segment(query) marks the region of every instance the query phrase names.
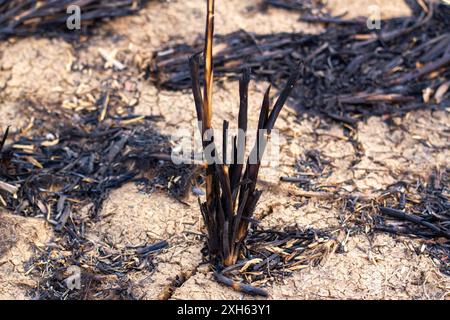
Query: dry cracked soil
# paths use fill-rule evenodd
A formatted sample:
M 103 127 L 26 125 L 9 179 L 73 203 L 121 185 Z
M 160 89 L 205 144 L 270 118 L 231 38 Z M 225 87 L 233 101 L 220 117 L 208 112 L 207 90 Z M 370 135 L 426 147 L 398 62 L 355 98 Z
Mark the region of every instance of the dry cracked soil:
M 151 53 L 167 43 L 190 42 L 201 36 L 204 28 L 204 0 L 166 2 L 152 1 L 137 15 L 115 19 L 102 24 L 88 37 L 83 36 L 77 44 L 60 38 L 31 37 L 10 39 L 0 44 L 0 129 L 10 125 L 13 131 L 18 132 L 34 120 L 25 112 L 32 105 L 44 105 L 57 111 L 75 100 L 82 101 L 106 80 L 115 76 L 115 71 L 99 53 L 99 49 L 115 54 L 115 58 L 128 67 L 121 74 L 136 84 L 138 95 L 134 113 L 163 117 L 154 124 L 160 133 L 169 135 L 179 129 L 196 127 L 194 104 L 190 92 L 172 92 L 161 90 L 145 80 L 137 70 L 151 57 Z M 319 228 L 339 226 L 339 210 L 328 202 L 300 196 L 296 185 L 279 182 L 279 177 L 293 175 L 298 161 L 310 150 L 320 150 L 330 174 L 317 178 L 316 184 L 341 187 L 349 192 L 357 191 L 364 194 L 385 188 L 397 180 L 393 173 L 406 171 L 425 175 L 436 167 L 448 168 L 450 161 L 449 137 L 450 117 L 448 110 L 417 110 L 391 119 L 395 126 L 387 124 L 384 117 L 371 117 L 358 123 L 355 138 L 363 150 L 359 164 L 352 166 L 356 156 L 354 145 L 344 134 L 344 125 L 310 115 L 299 115 L 288 106 L 282 113 L 276 128 L 280 129 L 281 155 L 278 169 L 263 168 L 260 186 L 265 193 L 255 212 L 263 227 L 277 227 L 291 225 Z M 126 275 L 126 290 L 130 296 L 140 299 L 246 299 L 251 297 L 216 284 L 200 252 L 204 246 L 202 222 L 196 196 L 190 192 L 182 204 L 162 190 L 148 194 L 141 192 L 133 182 L 109 193 L 97 222 L 87 225 L 86 237 L 95 244 L 107 240 L 118 248 L 166 239 L 170 246 L 154 257 L 154 271 L 133 271 Z M 419 244 L 409 239 L 383 234 L 359 234 L 347 237 L 344 252 L 331 255 L 318 266 L 297 271 L 292 276 L 270 281 L 266 286 L 272 299 L 449 299 L 450 278 L 440 273 L 435 261 L 429 256 L 414 250 Z M 0 299 L 33 299 L 32 290 L 41 279 L 30 270 L 30 259 L 51 246 L 56 236 L 44 219 L 22 217 L 5 212 L 0 213 Z M 256 34 L 287 31 L 320 32 L 320 27 L 298 21 L 298 13 L 272 8 L 261 12 L 259 0 L 217 1 L 216 32 L 222 34 L 242 29 Z M 381 6 L 383 18 L 410 14 L 409 7 L 401 0 L 354 1 L 330 0 L 328 5 L 336 15 L 350 9 L 349 16 L 368 15 L 368 5 L 375 3 Z M 231 81 L 214 87 L 214 118 L 218 127 L 224 118 L 236 123 L 238 83 Z M 260 103 L 267 83 L 252 81 L 249 94 L 250 110 L 249 127 L 255 127 Z M 105 276 L 99 289 L 116 286 L 117 279 Z M 90 71 L 78 71 L 73 65 L 90 65 Z

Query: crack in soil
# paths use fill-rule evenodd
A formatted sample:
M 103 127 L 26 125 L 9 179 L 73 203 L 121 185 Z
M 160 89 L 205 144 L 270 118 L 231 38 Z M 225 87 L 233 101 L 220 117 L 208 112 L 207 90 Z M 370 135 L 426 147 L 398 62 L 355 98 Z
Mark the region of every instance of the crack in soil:
M 164 288 L 158 296 L 158 300 L 170 300 L 177 290 L 179 288 L 191 278 L 197 274 L 198 270 L 201 266 L 201 265 L 205 264 L 204 262 L 200 262 L 196 267 L 191 270 L 189 270 L 186 272 L 182 272 L 176 275 L 175 279 L 168 285 Z

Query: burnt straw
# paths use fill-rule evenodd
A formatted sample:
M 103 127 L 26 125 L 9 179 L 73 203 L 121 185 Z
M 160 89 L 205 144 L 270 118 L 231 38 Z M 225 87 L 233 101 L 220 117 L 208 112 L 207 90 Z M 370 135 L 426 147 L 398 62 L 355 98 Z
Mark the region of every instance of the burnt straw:
M 80 17 L 81 24 L 84 28 L 106 18 L 128 15 L 135 13 L 143 7 L 149 0 L 80 0 L 76 1 L 70 0 L 16 0 L 12 1 L 6 0 L 0 0 L 0 37 L 17 36 L 23 36 L 45 31 L 68 31 L 67 25 L 67 21 L 71 14 L 76 13 L 69 10 L 71 5 L 75 5 L 79 7 L 81 12 Z
M 131 294 L 125 290 L 127 276 L 130 272 L 155 269 L 152 258 L 169 245 L 166 240 L 153 238 L 143 242 L 131 243 L 124 248 L 119 246 L 106 235 L 94 243 L 89 238 L 89 233 L 105 216 L 100 212 L 111 191 L 131 182 L 137 183 L 138 191 L 148 193 L 160 188 L 182 202 L 193 177 L 197 176 L 197 168 L 192 165 L 176 165 L 171 160 L 171 147 L 169 137 L 160 134 L 155 128 L 155 120 L 160 117 L 135 115 L 133 108 L 127 109 L 118 99 L 113 89 L 108 97 L 108 110 L 104 114 L 105 99 L 100 99 L 88 110 L 68 110 L 56 113 L 53 108 L 42 109 L 30 102 L 27 109 L 21 110 L 22 116 L 34 118 L 25 130 L 7 130 L 0 135 L 0 211 L 7 210 L 17 215 L 43 218 L 54 228 L 55 234 L 54 244 L 38 252 L 29 262 L 29 270 L 41 280 L 32 294 L 42 299 L 89 299 L 100 294 L 106 299 L 116 296 L 129 299 Z M 71 266 L 78 266 L 81 271 L 81 290 L 67 290 L 65 279 L 71 275 L 67 272 Z M 119 286 L 107 289 L 101 287 L 102 280 L 110 277 L 117 279 Z M 0 237 L 0 247 L 3 241 L 4 237 Z
M 258 174 L 260 167 L 262 155 L 271 132 L 279 115 L 301 72 L 301 68 L 297 66 L 292 73 L 274 106 L 270 109 L 270 86 L 266 91 L 263 101 L 258 124 L 258 137 L 244 168 L 243 159 L 246 142 L 245 135 L 247 131 L 248 117 L 248 87 L 250 79 L 250 73 L 248 69 L 244 70 L 239 83 L 240 102 L 239 106 L 238 125 L 240 132 L 231 142 L 233 153 L 233 159 L 231 163 L 207 160 L 206 179 L 206 201 L 200 204 L 201 211 L 206 226 L 210 261 L 219 273 L 215 278 L 224 284 L 231 285 L 231 281 L 225 279 L 219 272 L 224 268 L 236 264 L 242 251 L 243 243 L 247 235 L 250 221 L 262 192 L 256 188 Z M 200 89 L 199 55 L 192 56 L 189 60 L 192 87 L 198 120 L 200 121 L 204 152 L 210 149 L 215 160 L 220 159 L 214 141 L 214 133 L 209 138 L 209 143 L 205 138 L 212 126 L 213 53 L 214 1 L 209 0 L 204 52 L 204 81 L 203 98 Z M 226 131 L 229 125 L 225 120 L 223 127 L 223 150 L 227 149 Z M 239 289 L 248 293 L 261 294 L 259 290 L 252 291 L 250 286 L 240 286 Z M 254 163 L 249 159 L 257 159 Z M 260 132 L 267 132 L 263 136 Z M 223 159 L 227 159 L 225 152 Z
M 302 16 L 303 20 L 324 25 L 325 31 L 319 34 L 310 34 L 298 32 L 288 33 L 254 34 L 240 31 L 214 37 L 218 48 L 214 60 L 214 78 L 223 80 L 239 78 L 243 71 L 249 68 L 257 79 L 266 81 L 279 88 L 289 77 L 298 60 L 303 59 L 305 73 L 299 81 L 300 85 L 291 94 L 296 108 L 303 113 L 319 114 L 337 121 L 352 124 L 374 115 L 397 114 L 401 115 L 418 108 L 438 109 L 450 105 L 449 79 L 450 75 L 450 35 L 448 31 L 450 23 L 450 6 L 427 1 L 427 12 L 421 6 L 415 15 L 381 20 L 381 30 L 370 30 L 365 19 L 346 19 L 339 17 L 326 17 L 321 14 Z M 190 73 L 185 61 L 187 57 L 201 50 L 202 40 L 191 44 L 185 43 L 166 46 L 155 52 L 148 68 L 149 80 L 167 90 L 182 90 L 190 87 Z

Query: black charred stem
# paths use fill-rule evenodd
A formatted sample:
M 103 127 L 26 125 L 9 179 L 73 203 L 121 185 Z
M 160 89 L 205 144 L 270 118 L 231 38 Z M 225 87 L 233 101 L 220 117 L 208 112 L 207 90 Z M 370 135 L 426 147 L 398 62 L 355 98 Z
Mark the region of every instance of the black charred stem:
M 239 283 L 227 277 L 220 273 L 214 273 L 214 277 L 218 282 L 230 287 L 237 291 L 256 296 L 262 296 L 267 297 L 268 293 L 264 290 L 253 286 L 241 283 Z
M 214 144 L 214 135 L 206 142 L 204 135 L 206 130 L 211 129 L 212 107 L 212 87 L 213 73 L 212 53 L 214 0 L 208 0 L 208 10 L 204 56 L 205 60 L 203 99 L 200 85 L 199 54 L 192 56 L 189 60 L 193 94 L 197 113 L 197 119 L 203 122 L 200 130 L 202 134 L 204 151 L 213 145 L 215 164 L 208 163 L 206 171 L 206 202 L 199 201 L 208 236 L 207 240 L 210 261 L 217 272 L 214 276 L 218 281 L 239 291 L 251 294 L 266 296 L 266 291 L 248 285 L 236 283 L 222 274 L 223 268 L 236 264 L 242 253 L 242 249 L 255 208 L 262 192 L 256 189 L 257 179 L 262 157 L 271 132 L 279 115 L 301 72 L 301 67 L 296 68 L 293 72 L 272 109 L 270 107 L 270 86 L 266 91 L 261 108 L 258 125 L 258 135 L 250 157 L 244 162 L 248 119 L 248 91 L 250 79 L 250 70 L 244 69 L 239 85 L 240 105 L 239 103 L 238 125 L 239 131 L 237 136 L 233 137 L 231 148 L 232 152 L 231 163 L 227 163 L 227 149 L 228 145 L 227 132 L 230 124 L 226 121 L 223 122 L 223 153 L 221 162 Z
M 10 127 L 8 125 L 7 129 L 6 129 L 2 139 L 0 143 L 0 156 L 2 151 L 8 136 Z
M 7 175 L 8 169 L 11 163 L 12 154 L 12 150 L 11 149 L 7 149 L 5 148 L 5 144 L 9 134 L 9 130 L 10 128 L 9 125 L 6 129 L 0 142 L 0 176 L 3 175 Z
M 190 73 L 192 81 L 192 88 L 196 110 L 197 118 L 198 122 L 203 122 L 203 112 L 202 108 L 203 106 L 203 102 L 200 84 L 199 75 L 199 58 L 200 60 L 199 54 L 193 55 L 195 56 L 190 57 L 189 61 Z M 202 128 L 200 128 L 200 132 L 202 132 Z

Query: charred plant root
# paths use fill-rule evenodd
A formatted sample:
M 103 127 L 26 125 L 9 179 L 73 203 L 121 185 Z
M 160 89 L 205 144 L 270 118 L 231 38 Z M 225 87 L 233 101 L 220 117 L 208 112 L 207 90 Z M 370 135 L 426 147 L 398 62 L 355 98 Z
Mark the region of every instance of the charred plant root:
M 208 245 L 210 260 L 217 270 L 216 279 L 220 282 L 247 293 L 266 294 L 251 287 L 236 284 L 224 276 L 220 272 L 224 267 L 234 265 L 237 261 L 247 234 L 250 220 L 262 192 L 256 189 L 257 178 L 263 154 L 271 132 L 279 115 L 301 72 L 300 66 L 292 73 L 286 85 L 272 109 L 270 107 L 270 86 L 265 93 L 259 118 L 257 137 L 255 144 L 248 158 L 244 169 L 244 152 L 246 144 L 246 139 L 248 116 L 248 87 L 250 79 L 250 72 L 246 68 L 239 83 L 240 102 L 238 120 L 239 132 L 231 142 L 233 157 L 231 163 L 227 163 L 226 151 L 222 156 L 223 161 L 219 161 L 219 156 L 215 145 L 211 122 L 212 114 L 213 59 L 212 54 L 214 20 L 214 0 L 207 0 L 208 10 L 206 29 L 206 38 L 204 52 L 204 83 L 203 98 L 200 86 L 199 56 L 195 55 L 190 58 L 189 62 L 193 93 L 197 115 L 203 139 L 203 145 L 205 156 L 211 155 L 207 160 L 206 179 L 206 202 L 200 203 L 201 210 L 208 233 Z M 223 151 L 227 149 L 227 136 L 228 122 L 225 121 L 223 127 Z
M 225 276 L 221 273 L 220 273 L 215 272 L 214 275 L 215 279 L 220 283 L 232 288 L 233 289 L 239 292 L 242 292 L 250 295 L 267 297 L 268 295 L 267 291 L 247 284 L 239 283 Z

